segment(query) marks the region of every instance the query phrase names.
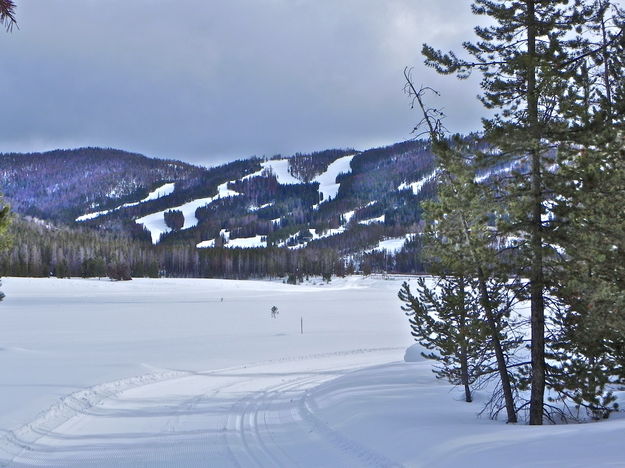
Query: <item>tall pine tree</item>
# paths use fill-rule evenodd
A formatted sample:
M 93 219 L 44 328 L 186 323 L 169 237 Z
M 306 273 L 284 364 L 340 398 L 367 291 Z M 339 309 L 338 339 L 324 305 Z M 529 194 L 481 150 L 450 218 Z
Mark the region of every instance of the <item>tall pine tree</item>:
M 545 226 L 547 203 L 559 191 L 558 187 L 548 186 L 545 174 L 553 169 L 554 136 L 568 125 L 562 118 L 560 102 L 582 58 L 581 45 L 576 31 L 586 21 L 591 10 L 584 5 L 582 0 L 474 0 L 472 7 L 474 14 L 490 18 L 492 25 L 474 28 L 479 41 L 463 43 L 470 58 L 462 58 L 452 52 L 444 53 L 425 44 L 423 50 L 427 64 L 444 74 L 455 74 L 465 79 L 474 69 L 482 73 L 482 101 L 486 107 L 495 111 L 495 117 L 484 122 L 487 140 L 498 150 L 497 161 L 507 160 L 519 168 L 518 176 L 510 179 L 503 192 L 507 198 L 508 222 L 498 225 L 504 234 L 524 241 L 520 243 L 519 254 L 525 261 L 518 279 L 527 274 L 531 311 L 530 315 L 531 343 L 529 422 L 535 425 L 543 423 L 547 364 L 545 360 L 545 307 L 548 290 L 550 263 L 555 254 L 550 246 L 549 231 Z

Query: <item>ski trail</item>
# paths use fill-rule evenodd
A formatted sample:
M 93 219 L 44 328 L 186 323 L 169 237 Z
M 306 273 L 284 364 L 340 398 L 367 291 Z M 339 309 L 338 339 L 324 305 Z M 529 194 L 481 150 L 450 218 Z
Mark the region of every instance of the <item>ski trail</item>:
M 396 360 L 398 348 L 372 348 L 292 357 L 207 372 L 170 371 L 97 386 L 86 392 L 92 397 L 84 399 L 84 392 L 71 395 L 49 411 L 14 434 L 24 434 L 29 437 L 5 438 L 3 450 L 9 454 L 8 465 L 14 467 L 38 466 L 63 467 L 211 466 L 260 467 L 328 466 L 395 466 L 392 462 L 351 442 L 347 442 L 312 415 L 312 405 L 306 403 L 307 392 L 317 385 L 357 369 Z

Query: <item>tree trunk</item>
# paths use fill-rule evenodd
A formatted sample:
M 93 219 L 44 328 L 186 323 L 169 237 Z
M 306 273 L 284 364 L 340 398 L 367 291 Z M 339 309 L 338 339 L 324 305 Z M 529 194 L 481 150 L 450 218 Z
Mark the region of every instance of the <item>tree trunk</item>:
M 459 285 L 461 289 L 461 295 L 462 313 L 460 323 L 460 331 L 461 335 L 460 350 L 461 384 L 464 386 L 465 394 L 465 401 L 469 403 L 472 402 L 472 396 L 469 382 L 468 357 L 466 331 L 466 322 L 467 312 L 465 296 L 465 289 L 466 287 L 464 278 L 461 278 Z
M 484 308 L 488 324 L 491 331 L 491 335 L 493 342 L 493 347 L 496 357 L 498 370 L 500 377 L 506 407 L 507 417 L 507 423 L 517 423 L 517 418 L 511 384 L 504 353 L 499 336 L 497 320 L 493 312 L 486 281 L 484 273 L 481 267 L 478 267 L 478 278 L 482 307 Z
M 460 355 L 461 363 L 461 381 L 464 387 L 465 393 L 465 401 L 469 403 L 472 402 L 472 396 L 470 387 L 469 383 L 468 368 L 468 361 L 467 357 L 466 346 L 465 345 L 461 351 L 461 357 Z
M 531 153 L 531 218 L 530 225 L 531 267 L 530 280 L 531 324 L 531 387 L 529 421 L 530 425 L 541 425 L 543 421 L 543 410 L 545 386 L 545 344 L 544 333 L 545 329 L 544 316 L 544 287 L 542 221 L 542 176 L 540 142 L 540 133 L 538 109 L 538 97 L 536 85 L 536 69 L 537 65 L 536 48 L 536 17 L 534 0 L 527 0 L 527 7 L 528 23 L 527 27 L 528 41 L 527 105 L 528 109 L 528 121 L 533 143 Z

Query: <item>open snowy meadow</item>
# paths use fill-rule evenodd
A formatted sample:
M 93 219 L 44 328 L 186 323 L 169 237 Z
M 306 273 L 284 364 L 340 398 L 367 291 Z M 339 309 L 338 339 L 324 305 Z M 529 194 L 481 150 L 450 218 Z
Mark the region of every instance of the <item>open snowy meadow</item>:
M 601 423 L 535 427 L 511 425 L 478 417 L 484 396 L 472 404 L 463 403 L 461 392 L 433 378 L 431 363 L 420 358 L 417 349 L 406 350 L 413 342 L 397 296 L 402 279 L 350 277 L 322 284 L 287 285 L 277 281 L 256 281 L 141 279 L 129 281 L 3 278 L 4 301 L 0 307 L 0 465 L 14 467 L 38 466 L 51 467 L 297 467 L 411 466 L 416 467 L 625 467 L 625 419 L 617 417 Z M 279 308 L 275 318 L 271 317 L 271 307 Z

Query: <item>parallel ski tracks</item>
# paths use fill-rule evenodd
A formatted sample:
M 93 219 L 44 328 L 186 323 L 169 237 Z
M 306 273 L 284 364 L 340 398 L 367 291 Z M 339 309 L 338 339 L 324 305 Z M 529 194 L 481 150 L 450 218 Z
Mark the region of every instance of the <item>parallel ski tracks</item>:
M 332 358 L 396 351 L 401 348 L 367 348 L 282 358 L 201 373 L 173 370 L 99 385 L 68 396 L 29 424 L 0 438 L 0 448 L 9 455 L 4 466 L 10 466 L 12 460 L 29 452 L 38 450 L 38 441 L 72 419 L 89 413 L 108 399 L 119 398 L 127 391 L 171 380 L 194 378 L 208 378 L 212 375 L 229 378 L 229 382 L 216 385 L 208 381 L 203 391 L 179 403 L 160 430 L 163 434 L 177 432 L 183 424 L 182 417 L 193 413 L 198 406 L 223 394 L 236 395 L 235 390 L 240 387 L 239 397 L 224 414 L 220 427 L 206 428 L 207 436 L 212 431 L 221 433 L 220 451 L 229 464 L 238 467 L 285 467 L 310 466 L 312 459 L 306 457 L 311 454 L 328 460 L 326 464 L 317 459 L 316 466 L 399 466 L 392 461 L 350 440 L 330 427 L 314 414 L 316 405 L 309 391 L 313 387 L 331 379 L 336 375 L 363 367 L 361 360 L 348 361 L 342 364 L 322 361 Z M 297 361 L 313 361 L 313 365 L 303 365 L 297 376 L 275 384 L 270 380 L 281 377 L 259 377 L 253 372 L 265 367 L 275 372 L 274 367 L 280 368 L 282 364 Z M 254 385 L 259 378 L 270 379 L 251 391 L 245 386 Z M 302 440 L 311 445 L 302 447 Z

